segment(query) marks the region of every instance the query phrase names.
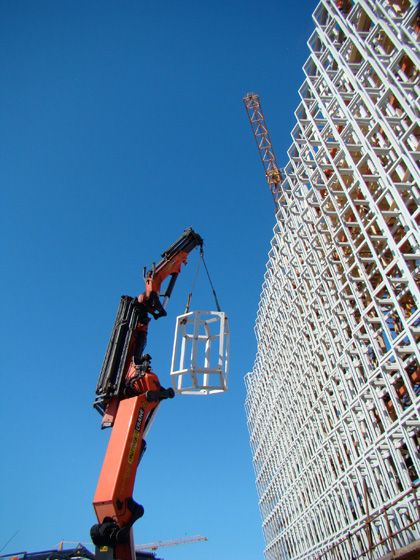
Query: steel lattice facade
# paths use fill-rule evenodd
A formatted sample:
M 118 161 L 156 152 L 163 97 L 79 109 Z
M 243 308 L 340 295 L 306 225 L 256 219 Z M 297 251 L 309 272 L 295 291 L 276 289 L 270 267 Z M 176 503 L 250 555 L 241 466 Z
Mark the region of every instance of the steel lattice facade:
M 308 43 L 311 53 L 304 67 L 305 80 L 300 90 L 301 102 L 296 111 L 297 121 L 277 207 L 276 221 L 256 324 L 258 350 L 253 371 L 244 378 L 247 389 L 246 410 L 268 559 L 355 558 L 370 539 L 365 531 L 328 554 L 328 547 L 365 525 L 367 519 L 409 489 L 420 478 L 420 230 L 420 91 L 419 78 L 420 60 L 419 19 L 416 3 L 408 0 L 363 0 L 335 2 L 323 0 L 314 11 L 315 30 Z M 374 521 L 370 537 L 377 544 L 387 531 L 397 529 L 418 516 L 414 492 Z M 371 550 L 371 559 L 379 557 L 420 537 L 420 526 L 415 526 Z

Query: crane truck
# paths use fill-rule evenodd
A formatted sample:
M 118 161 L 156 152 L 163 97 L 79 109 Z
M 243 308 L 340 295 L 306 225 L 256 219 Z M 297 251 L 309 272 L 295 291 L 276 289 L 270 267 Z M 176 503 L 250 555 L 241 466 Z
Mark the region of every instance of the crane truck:
M 183 264 L 187 264 L 188 254 L 199 245 L 202 251 L 203 239 L 190 227 L 162 255 L 162 260 L 148 270 L 144 269 L 145 291 L 136 298 L 122 296 L 96 388 L 95 408 L 102 416 L 102 428 L 112 428 L 110 437 L 93 502 L 98 523 L 91 528 L 91 537 L 96 549 L 95 557 L 100 560 L 136 560 L 133 536 L 133 525 L 144 513 L 144 507 L 133 500 L 132 496 L 137 469 L 146 447 L 145 438 L 161 401 L 175 396 L 172 388 L 164 389 L 151 367 L 151 356 L 144 353 L 149 323 L 152 317 L 157 320 L 167 314 L 165 308 Z M 162 283 L 170 277 L 164 293 L 160 294 Z

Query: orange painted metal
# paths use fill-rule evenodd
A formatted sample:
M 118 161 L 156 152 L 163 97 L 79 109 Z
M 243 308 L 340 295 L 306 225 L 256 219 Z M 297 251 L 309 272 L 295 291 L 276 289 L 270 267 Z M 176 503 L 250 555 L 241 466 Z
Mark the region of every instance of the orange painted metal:
M 135 351 L 140 337 L 146 338 L 150 317 L 139 323 L 132 333 L 123 368 L 121 387 L 109 399 L 104 410 L 102 427 L 113 427 L 94 498 L 93 503 L 98 523 L 94 528 L 109 525 L 109 519 L 113 520 L 120 529 L 129 531 L 129 542 L 116 542 L 113 548 L 113 558 L 119 560 L 135 560 L 132 524 L 142 514 L 143 508 L 132 500 L 132 496 L 138 464 L 144 447 L 143 442 L 144 431 L 161 399 L 174 397 L 162 388 L 157 377 L 150 369 L 142 370 L 140 366 L 133 363 Z M 146 275 L 144 293 L 139 296 L 138 300 L 155 319 L 167 314 L 159 301 L 161 285 L 168 276 L 173 277 L 163 297 L 169 298 L 177 276 L 181 270 L 182 264 L 186 265 L 189 252 L 195 247 L 203 243 L 202 238 L 190 228 L 162 255 L 163 260 Z M 124 533 L 120 540 L 126 540 Z
M 164 280 L 170 275 L 180 273 L 182 264 L 186 265 L 187 263 L 188 253 L 183 251 L 179 251 L 167 261 L 163 261 L 157 265 L 156 271 L 146 278 L 146 285 L 145 294 L 147 298 L 152 291 L 160 293 L 161 285 Z
M 132 515 L 131 511 L 127 507 L 127 498 L 132 497 L 136 473 L 141 451 L 143 434 L 147 418 L 158 403 L 146 401 L 145 394 L 120 401 L 111 435 L 94 498 L 93 503 L 99 524 L 107 517 L 111 517 L 121 527 L 128 523 Z

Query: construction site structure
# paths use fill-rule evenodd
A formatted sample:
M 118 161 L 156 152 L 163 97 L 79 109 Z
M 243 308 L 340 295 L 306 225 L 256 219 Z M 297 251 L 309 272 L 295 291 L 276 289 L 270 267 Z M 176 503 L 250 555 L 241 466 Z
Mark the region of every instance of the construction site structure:
M 310 56 L 303 68 L 306 77 L 299 93 L 301 97 L 282 183 L 275 183 L 276 220 L 255 328 L 258 349 L 253 371 L 246 375 L 246 411 L 268 560 L 293 559 L 335 559 L 419 557 L 420 513 L 419 503 L 420 457 L 420 207 L 420 25 L 418 3 L 411 0 L 322 0 L 313 13 L 315 29 L 309 40 Z M 260 154 L 267 148 L 261 143 Z

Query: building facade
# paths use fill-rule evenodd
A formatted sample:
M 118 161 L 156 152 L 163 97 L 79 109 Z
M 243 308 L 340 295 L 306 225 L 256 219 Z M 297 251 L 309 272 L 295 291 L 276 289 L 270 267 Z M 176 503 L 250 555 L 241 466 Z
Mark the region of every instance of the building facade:
M 315 31 L 309 40 L 310 56 L 304 66 L 305 80 L 299 92 L 301 97 L 276 215 L 276 220 L 255 328 L 258 346 L 254 369 L 245 378 L 247 390 L 246 410 L 268 560 L 316 558 L 353 558 L 370 549 L 370 558 L 379 558 L 420 538 L 419 510 L 416 489 L 420 474 L 420 137 L 420 23 L 417 2 L 406 0 L 321 1 L 314 13 Z

